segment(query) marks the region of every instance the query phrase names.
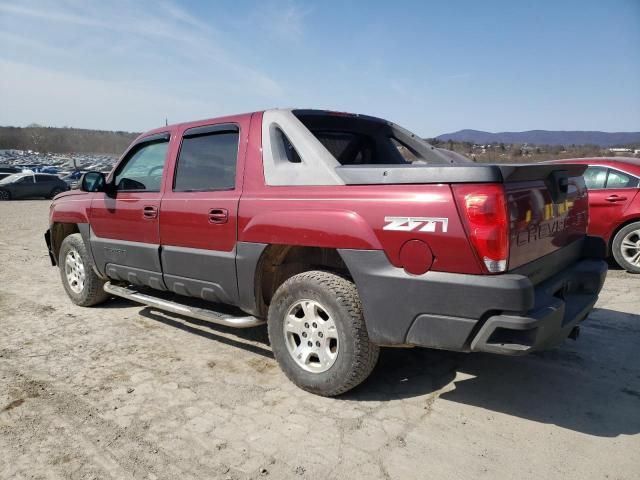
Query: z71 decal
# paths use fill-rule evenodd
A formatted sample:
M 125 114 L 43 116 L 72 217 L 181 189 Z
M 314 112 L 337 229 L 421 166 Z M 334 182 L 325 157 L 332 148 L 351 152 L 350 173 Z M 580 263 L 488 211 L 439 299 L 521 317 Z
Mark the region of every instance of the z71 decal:
M 436 217 L 385 217 L 383 221 L 387 222 L 383 229 L 383 230 L 404 231 L 436 232 L 437 226 L 440 223 L 443 234 L 447 232 L 448 224 L 448 218 Z

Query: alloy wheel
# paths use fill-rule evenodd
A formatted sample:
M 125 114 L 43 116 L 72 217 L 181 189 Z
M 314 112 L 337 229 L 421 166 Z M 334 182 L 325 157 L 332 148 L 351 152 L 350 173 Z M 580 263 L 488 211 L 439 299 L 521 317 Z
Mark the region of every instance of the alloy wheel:
M 86 277 L 84 264 L 78 250 L 72 249 L 68 251 L 65 260 L 65 273 L 68 284 L 72 291 L 76 293 L 80 293 L 83 291 Z
M 339 350 L 338 334 L 335 323 L 326 309 L 318 301 L 305 299 L 297 302 L 288 310 L 283 326 L 283 331 L 288 352 L 297 364 L 306 371 L 314 373 L 321 373 L 330 369 L 336 361 Z
M 638 230 L 633 230 L 626 235 L 623 239 L 620 246 L 620 252 L 622 256 L 626 261 L 635 266 L 640 266 L 640 229 L 636 229 Z

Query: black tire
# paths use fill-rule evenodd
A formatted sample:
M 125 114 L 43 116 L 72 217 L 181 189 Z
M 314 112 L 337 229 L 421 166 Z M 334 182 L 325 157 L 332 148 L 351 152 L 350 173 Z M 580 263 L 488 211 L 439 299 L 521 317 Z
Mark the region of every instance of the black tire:
M 64 191 L 62 188 L 58 187 L 55 187 L 51 192 L 49 198 L 53 199 L 55 196 Z
M 291 277 L 280 286 L 273 297 L 268 314 L 268 332 L 274 355 L 285 375 L 295 384 L 306 391 L 323 396 L 336 396 L 348 391 L 362 382 L 369 376 L 376 364 L 379 356 L 379 347 L 370 342 L 363 315 L 361 302 L 356 288 L 353 282 L 335 274 L 323 271 L 307 271 Z M 287 336 L 285 332 L 285 319 L 290 310 L 303 300 L 309 300 L 316 303 L 335 324 L 336 346 L 336 357 L 329 369 L 321 372 L 309 372 L 299 365 L 289 350 Z
M 615 236 L 612 245 L 612 251 L 614 258 L 619 266 L 631 273 L 640 273 L 640 221 L 624 226 Z
M 2 189 L 0 189 L 0 201 L 4 201 L 11 200 L 11 195 L 9 191 Z
M 91 260 L 89 256 L 81 235 L 77 233 L 68 236 L 63 240 L 58 257 L 58 261 L 62 283 L 68 296 L 74 304 L 81 306 L 92 306 L 104 302 L 110 297 L 103 289 L 104 281 L 97 276 L 93 269 Z M 79 284 L 72 285 L 68 277 L 66 268 L 67 257 L 70 252 L 74 252 L 71 257 L 77 262 L 81 262 L 84 275 L 84 281 L 80 289 Z

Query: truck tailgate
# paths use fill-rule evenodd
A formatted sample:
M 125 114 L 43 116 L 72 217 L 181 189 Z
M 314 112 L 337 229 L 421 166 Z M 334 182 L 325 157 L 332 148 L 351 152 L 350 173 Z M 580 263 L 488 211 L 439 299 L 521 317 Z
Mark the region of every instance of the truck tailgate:
M 588 197 L 582 174 L 586 167 L 582 165 L 539 164 L 514 166 L 512 171 L 503 171 L 510 224 L 509 271 L 550 254 L 584 238 L 587 232 L 588 220 Z

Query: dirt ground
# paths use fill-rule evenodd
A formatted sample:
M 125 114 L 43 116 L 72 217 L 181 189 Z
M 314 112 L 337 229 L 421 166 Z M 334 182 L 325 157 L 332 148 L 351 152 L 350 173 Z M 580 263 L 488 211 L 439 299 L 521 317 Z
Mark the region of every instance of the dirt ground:
M 497 479 L 640 479 L 640 277 L 612 269 L 595 311 L 585 323 L 579 341 L 566 341 L 559 349 L 521 358 L 441 352 L 421 349 L 385 349 L 371 379 L 340 399 L 325 399 L 305 393 L 288 382 L 273 360 L 264 328 L 235 331 L 154 311 L 120 299 L 90 310 L 70 304 L 61 285 L 57 268 L 51 268 L 42 236 L 47 224 L 48 201 L 0 202 L 0 478 L 141 479 L 221 478 L 396 479 Z

